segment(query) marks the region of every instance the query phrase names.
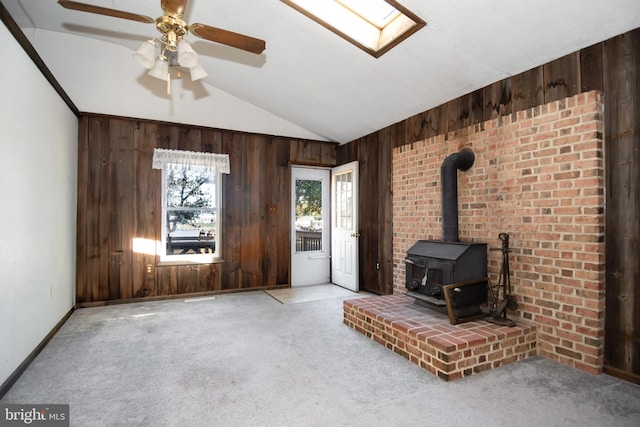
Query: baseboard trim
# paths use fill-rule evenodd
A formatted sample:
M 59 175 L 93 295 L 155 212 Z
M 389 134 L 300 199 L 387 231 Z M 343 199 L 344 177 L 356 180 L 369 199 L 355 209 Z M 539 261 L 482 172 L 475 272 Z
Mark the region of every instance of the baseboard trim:
M 18 367 L 0 386 L 0 399 L 2 399 L 20 377 L 24 373 L 28 367 L 61 328 L 71 315 L 75 309 L 73 306 L 54 327 L 47 335 L 24 360 Z
M 604 373 L 616 377 L 620 379 L 640 385 L 640 375 L 632 372 L 625 371 L 621 369 L 613 367 L 614 366 L 605 365 L 603 369 Z
M 106 300 L 90 302 L 81 302 L 76 304 L 76 309 L 84 308 L 99 307 L 112 305 L 147 302 L 170 300 L 194 298 L 220 295 L 236 293 L 258 291 L 262 291 L 286 287 L 290 287 L 288 285 L 284 286 L 279 285 L 277 286 L 267 286 L 247 288 L 220 290 L 177 294 L 157 296 L 142 297 L 123 299 Z

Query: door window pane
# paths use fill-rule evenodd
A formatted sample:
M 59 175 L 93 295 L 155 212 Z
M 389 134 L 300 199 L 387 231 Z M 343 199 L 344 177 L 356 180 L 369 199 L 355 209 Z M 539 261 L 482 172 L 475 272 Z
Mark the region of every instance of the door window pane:
M 322 181 L 318 180 L 313 180 L 297 179 L 295 191 L 296 203 L 295 208 L 296 252 L 313 251 L 322 251 Z
M 336 227 L 343 229 L 351 229 L 353 226 L 353 191 L 352 172 L 346 172 L 335 177 L 336 181 L 335 196 L 336 205 L 335 209 L 336 213 Z

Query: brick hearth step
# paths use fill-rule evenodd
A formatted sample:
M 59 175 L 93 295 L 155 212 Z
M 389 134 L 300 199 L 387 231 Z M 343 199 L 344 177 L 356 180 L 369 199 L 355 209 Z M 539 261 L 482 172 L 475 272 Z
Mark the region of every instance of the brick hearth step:
M 352 328 L 446 381 L 454 380 L 504 365 L 536 355 L 536 327 L 518 318 L 515 327 L 498 326 L 482 320 L 455 325 L 451 325 L 447 316 L 414 304 L 414 299 L 404 295 L 388 295 L 348 300 L 343 301 L 344 323 Z

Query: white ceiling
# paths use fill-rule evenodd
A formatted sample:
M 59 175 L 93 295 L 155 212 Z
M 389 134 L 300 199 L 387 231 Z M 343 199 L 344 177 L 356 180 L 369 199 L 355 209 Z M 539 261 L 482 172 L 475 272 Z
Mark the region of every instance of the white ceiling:
M 192 35 L 188 37 L 209 75 L 205 80 L 193 83 L 188 76 L 174 83 L 169 97 L 164 83 L 149 76 L 130 56 L 142 42 L 159 34 L 153 25 L 64 9 L 54 0 L 0 0 L 18 23 L 56 78 L 80 111 L 133 117 L 274 135 L 325 140 L 345 143 L 487 85 L 640 26 L 640 0 L 539 0 L 533 1 L 495 0 L 400 0 L 402 4 L 426 21 L 428 25 L 377 60 L 278 0 L 189 0 L 184 20 L 189 23 L 200 22 L 266 40 L 266 50 L 260 56 L 198 39 Z M 162 15 L 159 0 L 81 0 L 86 3 L 143 14 L 154 18 Z

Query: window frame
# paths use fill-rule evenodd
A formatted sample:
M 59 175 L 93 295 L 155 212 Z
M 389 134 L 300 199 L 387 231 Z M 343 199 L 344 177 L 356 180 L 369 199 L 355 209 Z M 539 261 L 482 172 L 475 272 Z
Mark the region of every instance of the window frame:
M 167 205 L 168 201 L 167 186 L 169 169 L 177 170 L 192 169 L 198 169 L 182 163 L 167 163 L 163 165 L 161 172 L 161 189 L 162 193 L 161 204 L 161 235 L 159 253 L 161 263 L 175 264 L 186 263 L 195 263 L 204 264 L 222 261 L 221 245 L 222 237 L 222 228 L 221 224 L 222 220 L 222 191 L 223 187 L 222 182 L 224 174 L 217 170 L 206 173 L 215 174 L 215 193 L 213 203 L 215 207 L 205 209 L 215 209 L 216 221 L 214 238 L 215 245 L 215 249 L 213 253 L 187 254 L 167 254 L 167 215 L 169 208 Z
M 388 4 L 400 14 L 380 28 L 366 18 L 367 14 L 353 10 L 338 0 L 280 0 L 284 3 L 374 57 L 378 58 L 427 25 L 425 21 L 395 0 L 379 0 Z

